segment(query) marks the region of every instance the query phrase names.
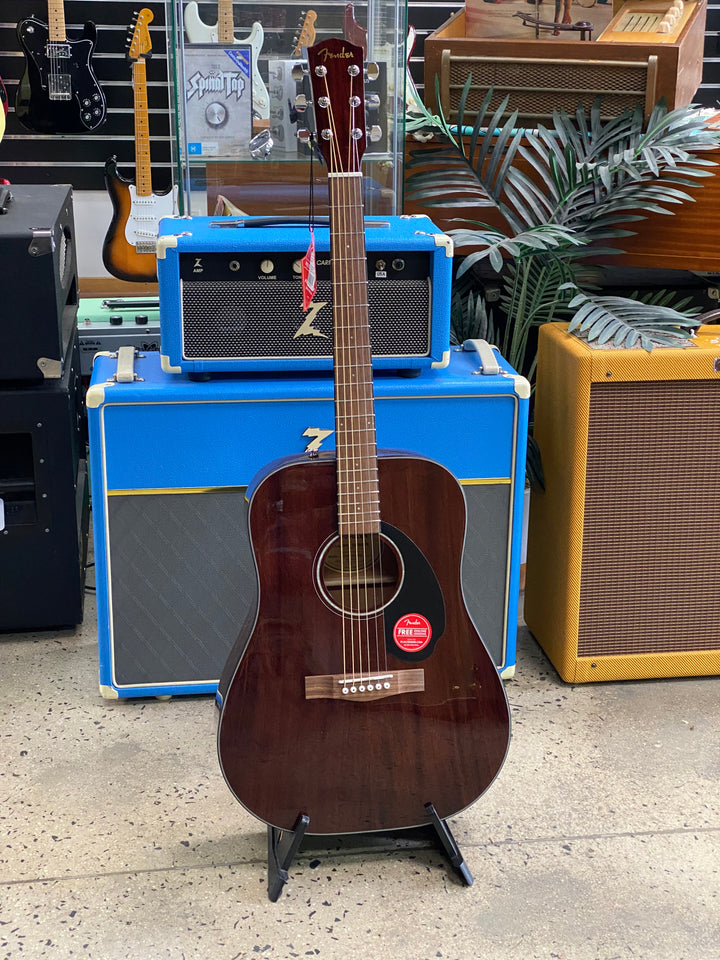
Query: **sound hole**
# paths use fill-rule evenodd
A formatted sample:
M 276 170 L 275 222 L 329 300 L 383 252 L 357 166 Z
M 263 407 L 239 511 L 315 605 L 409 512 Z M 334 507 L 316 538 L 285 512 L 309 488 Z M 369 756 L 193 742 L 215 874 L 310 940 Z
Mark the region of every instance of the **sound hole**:
M 332 607 L 345 613 L 361 615 L 379 611 L 391 601 L 398 592 L 402 577 L 402 560 L 393 543 L 381 534 L 338 535 L 329 541 L 319 555 L 317 571 L 321 595 Z

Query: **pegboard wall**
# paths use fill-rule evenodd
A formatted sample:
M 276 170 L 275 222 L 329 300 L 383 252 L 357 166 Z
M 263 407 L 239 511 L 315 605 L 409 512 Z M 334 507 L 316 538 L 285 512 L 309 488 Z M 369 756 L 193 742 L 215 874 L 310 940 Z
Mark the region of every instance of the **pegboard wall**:
M 154 189 L 161 190 L 170 185 L 172 176 L 168 68 L 165 2 L 145 3 L 126 0 L 65 0 L 64 11 L 69 36 L 89 19 L 97 26 L 97 43 L 92 65 L 107 98 L 107 121 L 94 132 L 72 135 L 43 135 L 27 131 L 16 119 L 13 108 L 18 84 L 24 70 L 24 57 L 16 35 L 17 23 L 32 14 L 47 22 L 46 0 L 2 0 L 0 7 L 0 75 L 6 84 L 10 106 L 5 137 L 0 146 L 0 176 L 17 183 L 71 183 L 76 190 L 104 190 L 104 161 L 116 154 L 122 175 L 132 177 L 134 165 L 134 134 L 133 95 L 125 46 L 128 27 L 135 12 L 145 5 L 155 14 L 150 29 L 153 53 L 147 67 L 149 116 Z M 422 95 L 423 80 L 423 51 L 425 38 L 463 4 L 452 0 L 409 0 L 407 21 L 417 29 L 417 41 L 410 60 L 411 72 Z M 708 5 L 703 81 L 695 101 L 710 108 L 720 106 L 720 3 Z M 296 27 L 298 5 L 268 1 L 256 4 L 238 3 L 237 15 L 249 24 L 256 18 L 265 24 L 269 40 L 276 32 L 276 40 Z M 214 22 L 215 3 L 199 4 L 208 22 Z
M 64 7 L 68 36 L 72 38 L 74 29 L 81 31 L 85 21 L 91 20 L 97 26 L 97 42 L 92 66 L 107 99 L 107 120 L 96 131 L 73 135 L 43 135 L 26 130 L 16 119 L 13 108 L 19 81 L 24 71 L 25 60 L 16 33 L 18 22 L 32 14 L 47 23 L 47 4 L 42 0 L 2 0 L 0 7 L 0 74 L 7 89 L 10 108 L 5 136 L 0 147 L 0 175 L 15 183 L 71 183 L 75 189 L 104 190 L 103 166 L 109 157 L 117 155 L 122 175 L 132 177 L 135 161 L 133 95 L 130 65 L 126 56 L 125 40 L 133 14 L 145 4 L 123 0 L 66 0 Z M 170 116 L 164 3 L 148 4 L 155 17 L 150 27 L 153 54 L 147 65 L 149 118 L 154 188 L 163 189 L 171 182 Z

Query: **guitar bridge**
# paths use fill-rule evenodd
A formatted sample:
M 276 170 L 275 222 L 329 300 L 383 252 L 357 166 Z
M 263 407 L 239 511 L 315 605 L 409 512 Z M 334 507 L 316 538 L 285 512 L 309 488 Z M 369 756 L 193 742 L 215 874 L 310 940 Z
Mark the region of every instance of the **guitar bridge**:
M 391 673 L 382 673 L 351 676 L 344 674 L 309 676 L 305 678 L 305 699 L 328 699 L 369 701 L 411 692 L 422 692 L 424 688 L 424 668 L 399 670 Z

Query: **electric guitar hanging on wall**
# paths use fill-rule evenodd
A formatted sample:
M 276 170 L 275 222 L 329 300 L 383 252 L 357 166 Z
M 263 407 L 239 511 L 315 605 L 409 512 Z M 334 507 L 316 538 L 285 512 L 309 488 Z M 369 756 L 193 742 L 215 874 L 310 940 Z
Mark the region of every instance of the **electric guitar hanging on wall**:
M 331 38 L 307 50 L 320 149 L 329 170 L 331 253 L 334 304 L 335 452 L 292 457 L 270 464 L 249 487 L 248 528 L 257 572 L 258 600 L 253 623 L 239 637 L 220 680 L 218 750 L 223 775 L 237 799 L 272 830 L 325 834 L 386 830 L 427 825 L 433 808 L 442 821 L 464 809 L 489 787 L 502 765 L 509 742 L 509 708 L 500 677 L 466 609 L 459 575 L 465 528 L 465 503 L 460 485 L 444 466 L 415 454 L 377 451 L 376 442 L 360 161 L 366 145 L 362 50 L 346 41 Z
M 63 4 L 62 0 L 48 0 L 48 25 L 33 16 L 20 21 L 17 28 L 17 36 L 25 57 L 25 70 L 18 86 L 15 107 L 16 116 L 25 127 L 35 132 L 47 134 L 78 133 L 96 129 L 105 121 L 107 113 L 105 95 L 94 74 L 92 62 L 96 38 L 96 26 L 89 21 L 85 23 L 82 38 L 72 40 L 67 37 Z
M 177 187 L 162 193 L 153 193 L 152 184 L 146 62 L 152 53 L 149 25 L 153 18 L 152 11 L 144 7 L 129 27 L 127 43 L 128 57 L 132 64 L 132 80 L 134 96 L 135 140 L 135 181 L 129 181 L 119 176 L 117 159 L 114 155 L 105 163 L 105 181 L 113 206 L 113 217 L 103 245 L 103 261 L 107 270 L 119 279 L 141 282 L 151 282 L 157 280 L 156 253 L 159 220 L 174 214 L 177 200 Z
M 192 43 L 249 44 L 251 48 L 251 76 L 253 113 L 260 119 L 269 119 L 269 95 L 259 70 L 259 59 L 264 40 L 264 33 L 262 25 L 259 21 L 255 21 L 247 37 L 243 39 L 235 38 L 233 19 L 233 0 L 218 0 L 218 22 L 213 26 L 206 24 L 200 17 L 197 1 L 193 0 L 184 8 L 184 24 L 188 40 Z

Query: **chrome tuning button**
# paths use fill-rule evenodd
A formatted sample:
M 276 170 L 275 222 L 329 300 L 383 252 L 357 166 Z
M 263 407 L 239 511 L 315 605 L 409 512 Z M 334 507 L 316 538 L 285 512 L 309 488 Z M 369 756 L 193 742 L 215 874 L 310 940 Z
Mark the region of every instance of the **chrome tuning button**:
M 292 79 L 300 83 L 308 72 L 307 64 L 302 61 L 299 61 L 293 65 L 291 72 Z
M 372 125 L 368 132 L 368 139 L 373 143 L 378 142 L 382 137 L 382 131 L 380 125 Z
M 296 109 L 298 113 L 303 113 L 307 110 L 309 103 L 307 98 L 304 94 L 300 94 L 296 96 L 294 103 Z
M 380 106 L 380 96 L 376 93 L 366 95 L 365 102 L 367 108 L 373 110 L 379 110 Z
M 366 80 L 373 82 L 377 80 L 379 76 L 379 68 L 377 63 L 371 61 L 366 63 L 365 68 L 365 76 Z
M 306 129 L 299 129 L 297 132 L 297 137 L 301 142 L 306 144 L 310 142 L 311 138 L 311 132 Z

